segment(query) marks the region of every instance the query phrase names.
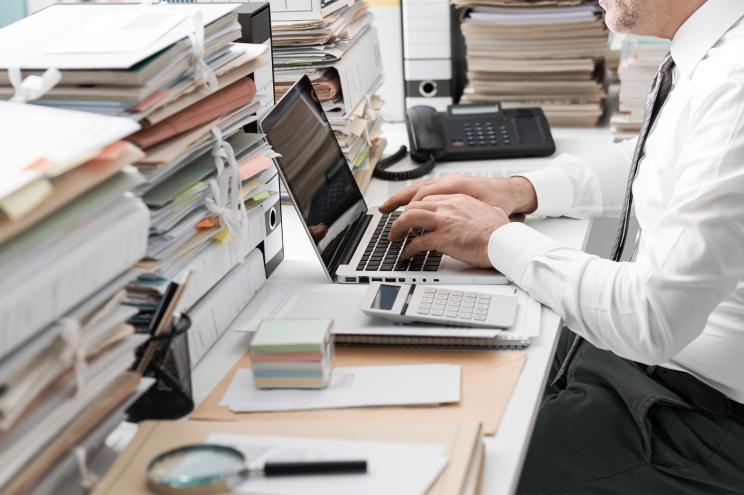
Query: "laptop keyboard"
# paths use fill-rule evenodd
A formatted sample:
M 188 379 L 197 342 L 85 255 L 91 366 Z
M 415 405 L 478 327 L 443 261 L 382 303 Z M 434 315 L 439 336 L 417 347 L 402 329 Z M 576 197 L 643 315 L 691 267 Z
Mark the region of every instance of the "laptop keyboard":
M 412 230 L 404 240 L 390 242 L 388 238 L 392 225 L 402 212 L 397 211 L 387 215 L 383 215 L 371 238 L 357 267 L 359 271 L 381 272 L 388 271 L 425 271 L 430 272 L 437 271 L 442 259 L 442 254 L 435 251 L 422 252 L 417 254 L 409 260 L 400 260 L 399 256 L 407 244 L 412 239 L 427 232 L 423 229 Z

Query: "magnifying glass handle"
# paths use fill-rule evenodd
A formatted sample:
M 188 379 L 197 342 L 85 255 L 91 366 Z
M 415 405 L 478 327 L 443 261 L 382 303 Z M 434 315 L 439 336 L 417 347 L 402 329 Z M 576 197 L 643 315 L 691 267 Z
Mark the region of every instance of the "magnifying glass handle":
M 367 460 L 348 460 L 346 461 L 328 461 L 306 462 L 268 462 L 264 464 L 263 471 L 264 476 L 270 477 L 275 476 L 308 475 L 339 474 L 347 474 L 366 473 L 367 469 Z

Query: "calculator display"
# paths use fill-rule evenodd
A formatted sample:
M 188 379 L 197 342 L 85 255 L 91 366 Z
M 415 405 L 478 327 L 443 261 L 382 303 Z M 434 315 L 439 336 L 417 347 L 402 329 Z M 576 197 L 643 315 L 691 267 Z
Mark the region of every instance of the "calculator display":
M 379 289 L 371 305 L 372 309 L 391 310 L 394 305 L 396 299 L 400 288 L 399 286 L 381 284 Z

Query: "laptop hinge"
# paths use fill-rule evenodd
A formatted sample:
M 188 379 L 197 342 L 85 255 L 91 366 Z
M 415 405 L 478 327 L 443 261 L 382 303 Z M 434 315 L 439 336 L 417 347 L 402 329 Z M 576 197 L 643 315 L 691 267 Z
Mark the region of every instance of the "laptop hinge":
M 371 214 L 365 214 L 356 221 L 346 238 L 341 244 L 341 246 L 345 246 L 337 255 L 332 265 L 331 273 L 335 277 L 338 266 L 348 264 L 352 258 L 367 228 L 373 217 Z

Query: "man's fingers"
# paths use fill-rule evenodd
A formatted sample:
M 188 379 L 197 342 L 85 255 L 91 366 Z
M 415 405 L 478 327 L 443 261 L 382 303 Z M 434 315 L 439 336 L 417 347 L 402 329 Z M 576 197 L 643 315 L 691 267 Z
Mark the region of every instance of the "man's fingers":
M 404 205 L 408 204 L 420 189 L 433 181 L 431 180 L 422 181 L 407 187 L 392 196 L 378 208 L 383 213 L 389 213 Z
M 429 232 L 413 239 L 409 242 L 407 244 L 401 255 L 401 259 L 410 259 L 418 253 L 425 251 L 436 250 L 437 248 L 437 236 L 435 232 Z
M 428 201 L 425 200 L 421 201 L 412 201 L 405 210 L 421 209 L 429 211 L 436 212 L 441 205 L 441 202 L 433 201 Z
M 425 198 L 437 195 L 447 195 L 449 187 L 445 184 L 432 184 L 420 188 L 411 199 L 410 202 L 421 201 Z
M 428 230 L 435 230 L 437 223 L 436 215 L 433 212 L 421 209 L 416 209 L 412 210 L 408 210 L 401 215 L 393 224 L 389 236 L 389 240 L 398 240 L 404 238 L 411 228 L 417 227 L 418 228 L 422 227 Z

